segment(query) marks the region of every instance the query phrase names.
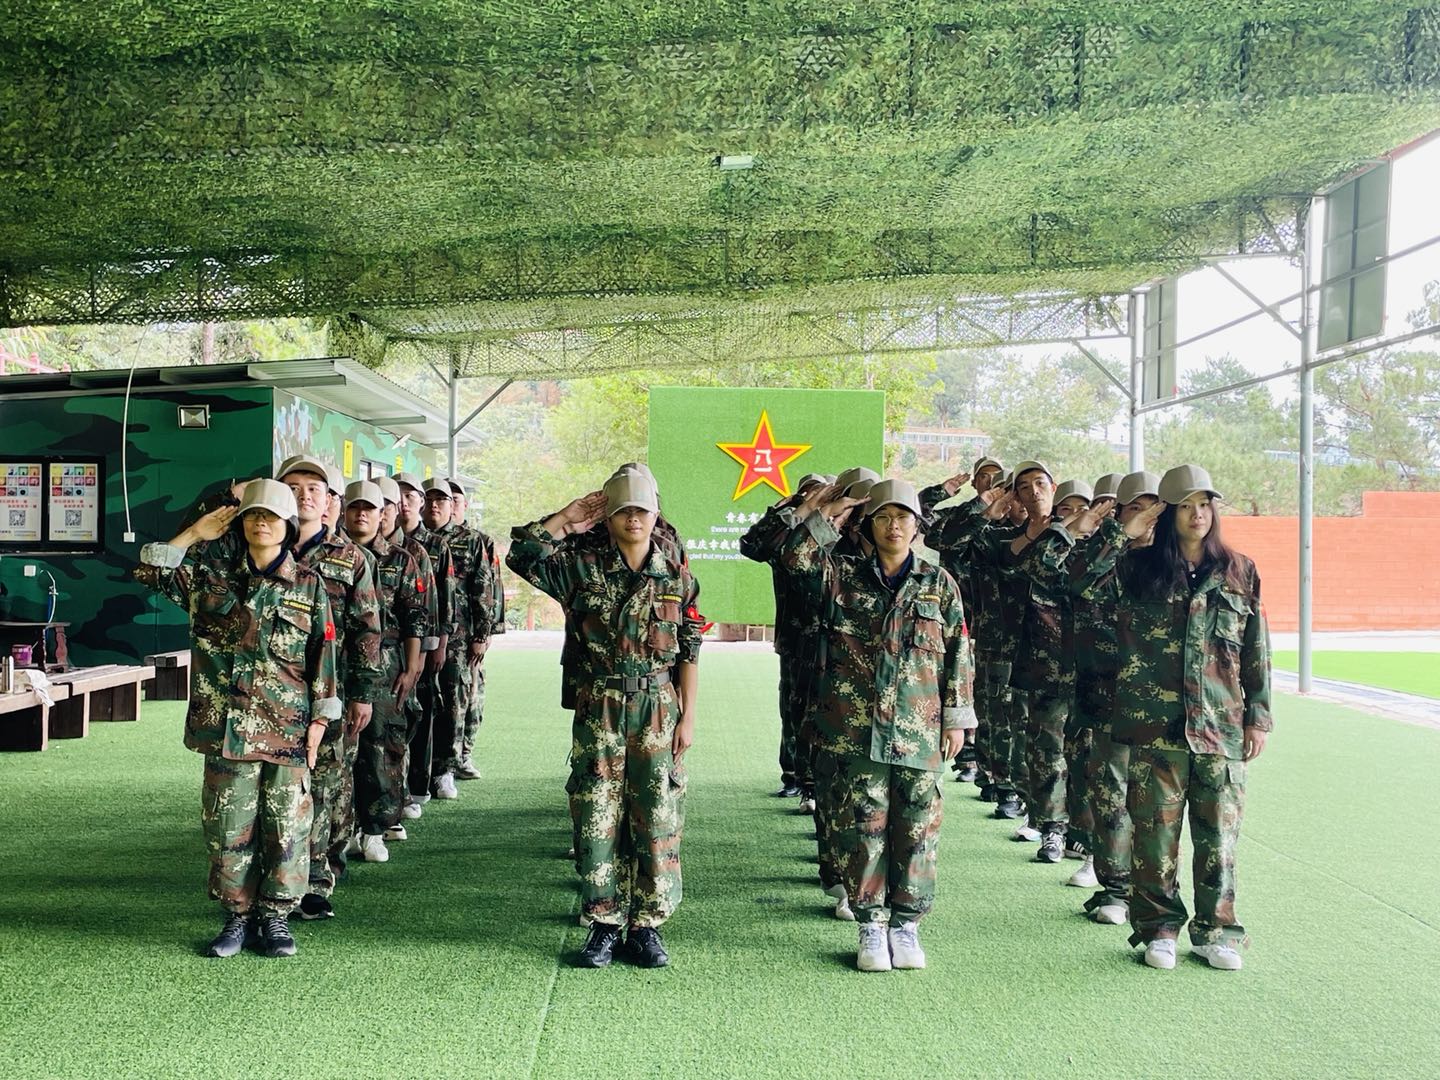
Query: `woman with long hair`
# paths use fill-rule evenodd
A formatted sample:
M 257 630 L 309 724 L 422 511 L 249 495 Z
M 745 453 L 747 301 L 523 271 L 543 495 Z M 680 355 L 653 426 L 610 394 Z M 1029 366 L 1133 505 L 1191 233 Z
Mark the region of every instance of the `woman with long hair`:
M 1204 468 L 1184 464 L 1163 474 L 1158 502 L 1122 523 L 1101 516 L 1104 506 L 1088 512 L 1078 529 L 1099 527 L 1099 535 L 1069 556 L 1082 562 L 1085 577 L 1096 579 L 1114 569 L 1119 588 L 1118 625 L 1120 660 L 1112 738 L 1130 746 L 1128 808 L 1133 824 L 1130 912 L 1132 943 L 1145 945 L 1144 962 L 1161 970 L 1175 967 L 1175 941 L 1188 918 L 1178 882 L 1179 841 L 1187 810 L 1193 847 L 1194 915 L 1188 920 L 1193 953 L 1215 968 L 1234 970 L 1242 966 L 1239 948 L 1249 943 L 1235 910 L 1235 851 L 1242 821 L 1248 764 L 1260 754 L 1271 730 L 1269 637 L 1256 564 L 1225 544 L 1216 505 L 1220 498 Z

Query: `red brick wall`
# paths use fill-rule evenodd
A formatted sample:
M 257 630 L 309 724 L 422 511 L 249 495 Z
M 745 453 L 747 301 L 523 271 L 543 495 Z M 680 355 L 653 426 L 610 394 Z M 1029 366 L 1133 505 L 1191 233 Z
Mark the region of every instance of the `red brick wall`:
M 1393 630 L 1440 630 L 1440 492 L 1366 492 L 1361 517 L 1314 518 L 1313 624 L 1316 631 Z M 1298 629 L 1298 517 L 1254 517 L 1226 515 L 1223 534 L 1230 545 L 1255 560 L 1262 578 L 1264 599 L 1272 631 Z

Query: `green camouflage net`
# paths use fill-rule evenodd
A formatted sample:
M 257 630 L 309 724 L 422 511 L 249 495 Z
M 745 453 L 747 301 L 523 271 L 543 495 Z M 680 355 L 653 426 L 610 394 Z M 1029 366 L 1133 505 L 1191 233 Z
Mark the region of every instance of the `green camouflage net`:
M 1401 3 L 1192 0 L 1031 3 L 866 2 L 488 3 L 481 0 L 333 0 L 329 2 L 16 0 L 0 49 L 0 320 L 4 325 L 239 318 L 306 314 L 334 316 L 335 346 L 377 363 L 392 347 L 490 374 L 579 372 L 686 358 L 743 358 L 920 346 L 926 318 L 934 343 L 984 341 L 999 297 L 1041 298 L 1048 312 L 1111 296 L 1211 255 L 1289 249 L 1302 196 L 1440 123 L 1440 7 Z M 753 169 L 720 171 L 717 155 L 754 155 Z M 968 306 L 987 330 L 962 331 L 953 313 Z

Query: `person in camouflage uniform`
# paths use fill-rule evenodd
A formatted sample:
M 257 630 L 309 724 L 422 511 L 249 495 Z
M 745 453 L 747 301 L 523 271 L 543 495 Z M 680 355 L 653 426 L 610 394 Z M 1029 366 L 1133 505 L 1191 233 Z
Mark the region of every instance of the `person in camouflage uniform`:
M 345 495 L 345 523 L 348 536 L 369 556 L 380 593 L 382 624 L 381 655 L 382 677 L 389 692 L 376 696 L 370 721 L 360 733 L 355 771 L 355 803 L 360 835 L 359 853 L 366 862 L 386 862 L 390 856 L 384 841 L 408 838 L 400 822 L 405 790 L 405 758 L 409 734 L 404 705 L 413 692 L 422 666 L 422 644 L 429 635 L 428 608 L 424 581 L 412 556 L 402 547 L 392 546 L 379 532 L 384 496 L 377 484 L 358 480 L 347 487 Z
M 978 722 L 974 738 L 968 741 L 953 764 L 957 782 L 974 781 L 980 785 L 982 798 L 993 802 L 994 786 L 991 780 L 990 750 L 991 734 L 987 707 L 989 695 L 985 690 L 990 660 L 984 649 L 979 631 L 982 591 L 972 577 L 966 549 L 948 546 L 943 550 L 937 549 L 941 565 L 956 579 L 970 626 L 975 685 L 974 701 Z M 945 523 L 952 518 L 961 519 L 983 506 L 983 498 L 1003 476 L 1003 465 L 994 458 L 982 457 L 975 462 L 970 473 L 962 473 L 920 491 L 927 545 L 931 531 L 943 532 Z M 972 476 L 975 495 L 964 502 L 945 507 L 939 505 L 956 496 Z
M 571 790 L 584 913 L 591 921 L 589 936 L 576 962 L 589 968 L 609 965 L 624 930 L 629 954 L 640 966 L 655 967 L 669 963 L 658 928 L 674 914 L 682 895 L 680 848 L 687 781 L 683 760 L 693 740 L 702 621 L 697 608 L 699 587 L 687 567 L 668 557 L 652 537 L 659 506 L 653 485 L 642 476 L 622 473 L 608 481 L 604 490 L 574 501 L 556 515 L 514 529 L 507 563 L 513 571 L 578 615 L 584 647 L 573 729 Z M 613 541 L 607 551 L 559 543 L 565 536 L 586 530 L 603 519 Z
M 1145 944 L 1145 963 L 1158 969 L 1174 968 L 1176 938 L 1188 919 L 1178 886 L 1179 841 L 1187 807 L 1194 853 L 1195 916 L 1190 921 L 1191 950 L 1213 967 L 1234 971 L 1243 965 L 1238 948 L 1249 941 L 1235 914 L 1235 851 L 1243 815 L 1247 765 L 1262 752 L 1273 724 L 1270 708 L 1270 647 L 1259 577 L 1253 561 L 1224 545 L 1215 506 L 1220 497 L 1203 467 L 1183 464 L 1162 475 L 1158 503 L 1121 523 L 1109 518 L 1100 523 L 1098 537 L 1072 551 L 1080 580 L 1095 581 L 1114 570 L 1118 588 L 1120 667 L 1117 678 L 1113 738 L 1130 746 L 1128 806 L 1133 832 L 1130 913 L 1133 944 Z M 1068 534 L 1052 529 L 1053 543 L 1068 544 Z M 1129 546 L 1148 537 L 1145 547 Z
M 401 473 L 395 478 L 401 494 L 397 518 L 408 550 L 416 557 L 423 576 L 427 565 L 431 573 L 425 578 L 431 599 L 429 619 L 435 637 L 425 643 L 425 662 L 415 692 L 406 704 L 409 733 L 407 754 L 407 795 L 403 815 L 410 819 L 418 818 L 431 797 L 431 768 L 434 716 L 440 702 L 438 675 L 443 666 L 453 625 L 452 613 L 455 606 L 454 576 L 448 546 L 443 539 L 429 530 L 423 520 L 426 504 L 424 482 L 412 474 Z
M 946 571 L 914 556 L 911 547 L 919 532 L 920 504 L 913 487 L 902 481 L 882 481 L 871 486 L 866 500 L 845 497 L 840 486 L 816 489 L 793 511 L 796 523 L 782 546 L 780 564 L 823 614 L 828 650 L 814 706 L 817 790 L 826 813 L 832 816 L 829 840 L 860 931 L 856 965 L 865 972 L 925 966 L 916 924 L 933 907 L 938 836 L 942 814 L 940 771 L 976 724 L 972 705 L 969 649 L 958 586 Z M 834 524 L 863 504 L 863 524 L 876 553 L 867 557 L 834 554 L 840 535 Z
M 327 595 L 316 573 L 300 565 L 286 547 L 294 532 L 295 502 L 288 489 L 272 480 L 251 483 L 238 506 L 224 506 L 206 513 L 166 544 L 145 544 L 134 578 L 187 610 L 192 622 L 192 690 L 186 715 L 185 745 L 205 756 L 201 819 L 210 862 L 209 893 L 227 912 L 223 929 L 206 951 L 212 957 L 235 956 L 254 933 L 256 919 L 266 955 L 289 956 L 297 951 L 287 923 L 309 880 L 310 772 L 326 726 L 340 721 L 334 628 Z M 218 544 L 222 537 L 238 534 L 238 544 Z
M 797 485 L 795 493 L 776 502 L 740 539 L 740 552 L 744 557 L 771 566 L 775 608 L 774 627 L 774 648 L 780 662 L 779 703 L 781 726 L 779 757 L 782 784 L 775 795 L 782 797 L 804 796 L 808 804 L 813 787 L 809 764 L 809 748 L 801 741 L 801 729 L 807 709 L 817 659 L 818 611 L 804 602 L 778 564 L 780 547 L 794 525 L 789 513 L 813 487 L 825 485 L 825 476 L 807 473 Z M 801 806 L 807 814 L 815 807 Z
M 383 683 L 380 653 L 381 628 L 379 599 L 369 561 L 354 543 L 335 534 L 322 522 L 334 481 L 329 468 L 317 460 L 301 455 L 283 462 L 276 476 L 294 492 L 298 513 L 298 533 L 292 549 L 298 563 L 316 571 L 326 589 L 334 619 L 342 696 L 346 704 L 345 724 L 328 727 L 312 771 L 313 818 L 311 832 L 310 888 L 300 904 L 300 917 L 308 919 L 333 917 L 332 895 L 338 878 L 345 872 L 346 850 L 354 834 L 353 771 L 360 731 L 369 723 L 373 702 L 388 689 Z
M 461 565 L 458 560 L 473 557 L 473 545 L 453 530 L 453 494 L 447 480 L 433 477 L 424 481 L 423 529 L 418 535 L 436 562 L 437 576 L 444 568 L 448 618 L 443 637 L 447 645 L 442 656 L 438 656 L 422 702 L 425 714 L 424 726 L 428 737 L 426 795 L 449 801 L 459 797 L 453 773 L 462 747 L 464 717 L 468 700 L 466 695 L 469 652 L 468 630 L 473 582 L 467 587 L 465 575 L 473 575 L 474 565 Z M 411 792 L 416 791 L 415 758 L 412 746 Z
M 499 562 L 493 539 L 482 531 L 469 525 L 466 520 L 467 496 L 461 483 L 451 477 L 453 530 L 475 551 L 475 569 L 473 575 L 477 589 L 484 592 L 470 597 L 471 627 L 467 666 L 468 677 L 464 689 L 466 707 L 462 731 L 460 755 L 455 767 L 455 776 L 457 780 L 479 779 L 481 774 L 473 761 L 474 742 L 483 719 L 485 692 L 484 660 L 491 637 L 505 632 L 504 594 Z

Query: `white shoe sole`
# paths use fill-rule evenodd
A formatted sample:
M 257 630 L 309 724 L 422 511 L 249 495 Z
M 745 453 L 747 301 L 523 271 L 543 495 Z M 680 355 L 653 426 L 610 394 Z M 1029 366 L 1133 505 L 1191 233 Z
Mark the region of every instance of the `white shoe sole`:
M 892 967 L 896 970 L 918 970 L 926 968 L 926 962 L 923 954 L 917 958 L 913 957 L 903 957 L 892 955 Z
M 887 952 L 884 956 L 868 954 L 857 954 L 857 970 L 864 972 L 884 972 L 893 970 L 892 962 Z
M 847 900 L 842 900 L 837 902 L 833 912 L 835 918 L 840 921 L 855 922 L 856 918 Z
M 1153 953 L 1147 949 L 1144 955 L 1144 963 L 1149 967 L 1160 970 L 1174 970 L 1176 960 L 1174 956 Z
M 1128 909 L 1120 905 L 1102 905 L 1094 910 L 1093 919 L 1096 923 L 1106 925 L 1126 925 L 1128 921 Z
M 1092 872 L 1084 874 L 1077 872 L 1066 881 L 1067 886 L 1082 888 L 1093 888 L 1098 884 L 1098 880 L 1095 874 Z
M 1198 949 L 1192 949 L 1192 954 L 1202 960 L 1210 967 L 1217 970 L 1241 970 L 1243 966 L 1243 960 L 1238 954 L 1223 958 L 1218 963 L 1209 954 Z

